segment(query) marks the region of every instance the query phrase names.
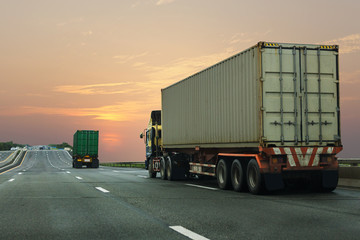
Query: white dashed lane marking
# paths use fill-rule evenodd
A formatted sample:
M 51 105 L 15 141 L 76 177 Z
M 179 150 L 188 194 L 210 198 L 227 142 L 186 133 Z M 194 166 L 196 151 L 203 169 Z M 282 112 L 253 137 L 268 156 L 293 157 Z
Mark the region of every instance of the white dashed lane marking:
M 200 235 L 185 228 L 181 226 L 170 226 L 168 227 L 179 233 L 191 239 L 196 240 L 209 240 L 209 239 Z
M 105 193 L 109 193 L 109 191 L 101 187 L 96 187 L 96 189 L 100 191 Z

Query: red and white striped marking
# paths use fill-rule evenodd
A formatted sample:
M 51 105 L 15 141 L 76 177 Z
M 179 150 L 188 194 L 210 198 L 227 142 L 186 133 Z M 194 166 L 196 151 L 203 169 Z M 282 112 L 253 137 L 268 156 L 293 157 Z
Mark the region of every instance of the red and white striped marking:
M 337 150 L 333 147 L 300 147 L 296 148 L 292 147 L 286 147 L 284 148 L 270 148 L 271 150 L 270 154 L 273 155 L 287 155 L 288 161 L 291 167 L 317 166 L 319 165 L 320 158 L 320 154 L 335 154 L 335 150 Z

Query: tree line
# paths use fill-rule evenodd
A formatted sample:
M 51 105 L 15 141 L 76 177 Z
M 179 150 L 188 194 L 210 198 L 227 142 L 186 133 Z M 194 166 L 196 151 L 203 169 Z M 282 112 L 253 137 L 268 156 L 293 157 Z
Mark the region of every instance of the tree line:
M 9 142 L 0 142 L 0 149 L 1 151 L 5 151 L 9 150 L 13 147 L 21 147 L 21 148 L 26 146 L 26 145 L 14 143 L 11 141 Z
M 0 151 L 7 151 L 11 149 L 13 147 L 18 147 L 22 148 L 30 145 L 28 145 L 13 143 L 13 141 L 8 141 L 10 142 L 0 142 Z M 57 148 L 58 149 L 63 149 L 67 147 L 72 149 L 72 146 L 65 142 L 64 142 L 60 144 L 49 144 L 48 146 Z
M 57 148 L 58 149 L 63 149 L 67 147 L 72 149 L 72 146 L 65 142 L 64 142 L 60 144 L 49 144 L 48 146 Z

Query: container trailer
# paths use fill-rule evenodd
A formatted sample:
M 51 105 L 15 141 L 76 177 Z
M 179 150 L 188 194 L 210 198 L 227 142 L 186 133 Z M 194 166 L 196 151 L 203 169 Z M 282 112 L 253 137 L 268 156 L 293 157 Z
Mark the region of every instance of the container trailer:
M 74 134 L 73 141 L 73 168 L 82 168 L 83 165 L 93 168 L 99 168 L 98 151 L 99 131 L 89 130 L 79 130 Z
M 342 149 L 340 133 L 339 74 L 338 45 L 324 45 L 258 42 L 258 44 L 168 87 L 161 90 L 162 102 L 162 110 L 155 113 L 160 116 L 155 119 L 152 112 L 149 124 L 141 136 L 145 141 L 149 175 L 154 178 L 159 171 L 162 179 L 182 179 L 192 174 L 217 177 L 218 186 L 222 189 L 232 188 L 236 191 L 249 190 L 253 195 L 284 188 L 285 183 L 302 180 L 323 191 L 331 191 L 336 188 L 338 181 L 338 164 L 336 156 Z

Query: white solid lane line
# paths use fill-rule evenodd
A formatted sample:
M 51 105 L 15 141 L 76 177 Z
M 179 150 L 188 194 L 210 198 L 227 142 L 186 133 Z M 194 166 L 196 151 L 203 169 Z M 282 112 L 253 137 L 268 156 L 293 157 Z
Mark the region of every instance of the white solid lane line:
M 106 193 L 110 192 L 109 191 L 101 187 L 96 187 L 96 189 L 102 192 Z
M 12 178 L 14 179 L 7 180 L 10 182 L 14 181 L 16 179 Z
M 76 176 L 77 179 L 81 180 L 84 179 L 78 176 Z
M 218 188 L 214 188 L 198 185 L 190 184 L 186 184 L 184 185 L 195 187 L 206 189 L 211 190 L 220 190 Z
M 187 237 L 194 240 L 209 240 L 209 239 L 202 236 L 187 229 L 181 226 L 170 226 L 168 227 Z

